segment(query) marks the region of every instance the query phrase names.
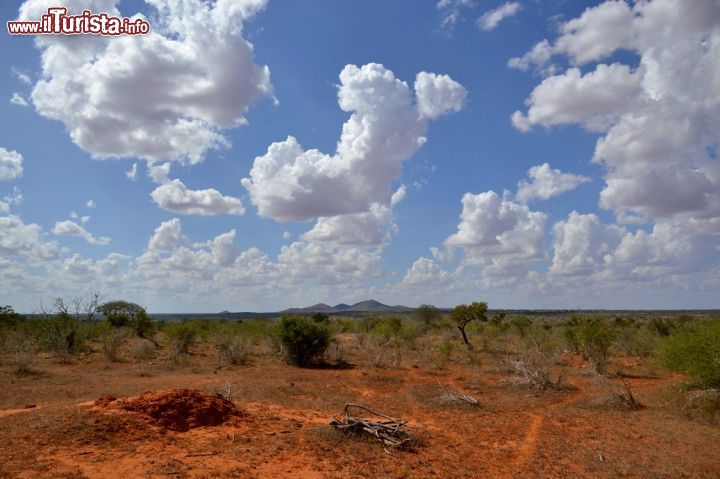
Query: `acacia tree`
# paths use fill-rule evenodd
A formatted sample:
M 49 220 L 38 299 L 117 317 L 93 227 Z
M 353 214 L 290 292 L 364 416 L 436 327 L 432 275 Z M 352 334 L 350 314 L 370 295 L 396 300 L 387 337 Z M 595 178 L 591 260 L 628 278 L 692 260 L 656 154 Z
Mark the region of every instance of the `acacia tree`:
M 155 342 L 153 337 L 154 327 L 153 321 L 144 308 L 134 303 L 119 300 L 105 303 L 97 307 L 96 311 L 102 313 L 113 327 L 118 327 L 129 326 L 134 330 L 137 336 Z
M 476 320 L 482 322 L 487 322 L 487 318 L 486 314 L 487 310 L 487 303 L 483 302 L 474 302 L 468 305 L 464 304 L 456 306 L 450 314 L 450 318 L 461 333 L 464 342 L 468 349 L 474 349 L 467 337 L 466 328 L 472 321 Z

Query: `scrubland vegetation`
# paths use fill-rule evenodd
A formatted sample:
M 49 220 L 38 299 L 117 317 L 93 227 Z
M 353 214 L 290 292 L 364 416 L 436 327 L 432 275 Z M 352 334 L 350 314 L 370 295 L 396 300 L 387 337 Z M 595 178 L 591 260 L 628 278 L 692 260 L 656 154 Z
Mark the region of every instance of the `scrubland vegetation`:
M 554 411 L 570 400 L 554 399 L 565 395 L 602 418 L 609 414 L 633 414 L 640 409 L 659 411 L 692 427 L 718 428 L 720 421 L 720 318 L 709 314 L 672 314 L 646 313 L 601 316 L 592 314 L 531 316 L 488 311 L 486 303 L 461 304 L 449 313 L 425 305 L 404 316 L 329 317 L 323 314 L 242 320 L 197 319 L 174 322 L 156 321 L 140 306 L 122 301 L 100 304 L 97 297 L 55 301 L 52 307 L 29 317 L 15 313 L 10 306 L 0 307 L 0 359 L 3 367 L 2 380 L 16 385 L 31 380 L 35 387 L 68 367 L 117 368 L 134 381 L 163 381 L 163 375 L 224 373 L 229 380 L 215 389 L 242 402 L 238 388 L 248 394 L 252 384 L 231 384 L 232 375 L 242 374 L 244 368 L 255 370 L 254 375 L 261 378 L 268 367 L 289 377 L 304 377 L 299 371 L 316 371 L 316 379 L 331 377 L 342 390 L 343 374 L 360 374 L 403 385 L 402 376 L 418 370 L 427 379 L 410 389 L 420 395 L 411 400 L 434 405 L 427 392 L 437 382 L 437 391 L 444 400 L 431 407 L 474 406 L 472 411 L 501 411 L 509 397 L 517 414 L 527 410 L 532 420 L 535 401 L 554 401 Z M 42 402 L 42 399 L 20 399 L 6 392 L 1 398 L 0 412 L 22 401 Z M 254 402 L 284 402 L 283 394 L 293 397 L 294 392 L 274 389 L 275 397 L 253 398 Z M 503 399 L 488 405 L 481 395 L 492 388 L 501 388 Z M 404 413 L 405 409 L 387 399 L 376 400 Z M 376 399 L 372 391 L 359 397 L 372 405 Z M 413 417 L 422 426 L 424 417 Z M 523 407 L 523 397 L 531 397 Z M 648 388 L 653 380 L 659 385 Z

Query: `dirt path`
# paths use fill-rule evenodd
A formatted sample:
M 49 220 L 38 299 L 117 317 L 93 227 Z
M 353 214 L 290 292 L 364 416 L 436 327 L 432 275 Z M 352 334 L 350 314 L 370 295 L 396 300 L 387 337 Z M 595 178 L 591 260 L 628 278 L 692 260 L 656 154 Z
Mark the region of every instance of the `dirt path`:
M 36 411 L 43 408 L 43 406 L 30 405 L 22 408 L 16 408 L 10 409 L 0 410 L 0 418 L 2 418 L 16 414 L 21 413 Z
M 534 414 L 530 416 L 530 425 L 523 441 L 519 446 L 517 452 L 517 456 L 514 463 L 514 468 L 517 470 L 523 470 L 536 451 L 539 437 L 540 437 L 542 425 L 545 419 L 545 415 Z
M 553 412 L 565 406 L 576 403 L 587 396 L 585 389 L 574 384 L 569 384 L 570 388 L 574 388 L 573 394 L 569 395 L 561 400 L 529 415 L 529 425 L 523 441 L 519 445 L 517 449 L 517 455 L 514 464 L 514 470 L 521 471 L 530 463 L 537 450 L 537 446 L 541 438 L 543 431 L 543 425 Z

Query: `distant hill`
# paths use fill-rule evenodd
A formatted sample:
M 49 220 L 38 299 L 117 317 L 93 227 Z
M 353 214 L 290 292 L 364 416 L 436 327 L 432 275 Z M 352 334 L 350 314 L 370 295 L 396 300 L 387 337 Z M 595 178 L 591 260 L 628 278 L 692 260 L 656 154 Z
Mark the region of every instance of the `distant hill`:
M 337 314 L 364 313 L 402 313 L 411 312 L 416 309 L 401 305 L 389 306 L 372 299 L 350 305 L 341 303 L 333 307 L 323 303 L 319 303 L 314 305 L 303 308 L 292 308 L 279 312 L 282 314 L 310 314 L 314 313 Z

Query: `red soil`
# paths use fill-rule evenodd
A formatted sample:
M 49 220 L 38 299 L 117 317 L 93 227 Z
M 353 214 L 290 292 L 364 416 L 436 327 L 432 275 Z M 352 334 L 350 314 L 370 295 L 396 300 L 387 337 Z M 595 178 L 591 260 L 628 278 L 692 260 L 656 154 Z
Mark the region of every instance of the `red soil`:
M 178 388 L 164 391 L 152 392 L 146 392 L 137 396 L 123 399 L 117 399 L 112 396 L 102 397 L 93 403 L 97 408 L 120 410 L 137 413 L 150 418 L 156 423 L 167 429 L 178 431 L 187 431 L 194 428 L 206 426 L 216 426 L 222 424 L 232 417 L 238 417 L 243 415 L 233 403 L 221 397 L 209 395 L 199 390 Z

